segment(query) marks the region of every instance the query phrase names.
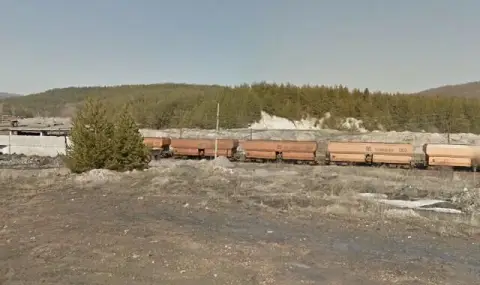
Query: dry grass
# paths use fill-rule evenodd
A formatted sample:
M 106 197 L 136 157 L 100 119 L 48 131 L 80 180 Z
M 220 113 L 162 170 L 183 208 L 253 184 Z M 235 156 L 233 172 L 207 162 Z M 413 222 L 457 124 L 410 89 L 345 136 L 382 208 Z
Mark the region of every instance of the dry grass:
M 448 176 L 443 173 L 415 170 L 395 170 L 383 168 L 320 166 L 316 167 L 251 164 L 239 166 L 228 172 L 216 171 L 207 164 L 203 171 L 193 170 L 189 174 L 194 174 L 200 187 L 212 198 L 228 201 L 241 199 L 247 203 L 255 203 L 276 210 L 287 211 L 293 215 L 309 213 L 343 216 L 354 218 L 382 220 L 389 219 L 405 219 L 409 221 L 416 220 L 420 224 L 425 225 L 431 230 L 446 234 L 444 229 L 448 227 L 450 235 L 475 235 L 480 232 L 478 214 L 478 189 L 472 188 L 474 183 L 468 173 L 452 173 Z M 365 192 L 386 194 L 389 198 L 412 199 L 421 198 L 442 199 L 450 201 L 452 205 L 467 212 L 465 216 L 446 214 L 433 214 L 418 213 L 411 210 L 400 210 L 371 201 L 359 200 L 356 194 Z M 168 178 L 171 184 L 167 187 L 176 188 L 177 183 L 185 183 L 183 175 L 184 167 L 193 167 L 191 162 L 183 166 L 177 165 L 167 170 L 173 175 Z M 174 180 L 177 174 L 181 180 Z
M 74 176 L 64 169 L 32 170 L 0 170 L 0 217 L 4 224 L 0 236 L 0 265 L 7 269 L 0 271 L 0 283 L 13 284 L 20 280 L 28 280 L 32 284 L 41 279 L 52 284 L 66 280 L 95 284 L 108 283 L 151 284 L 162 281 L 166 284 L 354 284 L 359 280 L 372 284 L 442 284 L 447 280 L 434 260 L 415 260 L 416 268 L 393 256 L 387 264 L 375 252 L 388 238 L 412 236 L 418 244 L 418 252 L 434 238 L 453 244 L 474 255 L 479 254 L 478 247 L 466 249 L 465 240 L 449 240 L 453 236 L 473 239 L 480 233 L 477 192 L 469 190 L 474 184 L 466 174 L 440 175 L 434 172 L 353 167 L 276 165 L 272 164 L 233 164 L 222 162 L 163 160 L 145 172 L 116 173 L 100 170 Z M 379 193 L 392 197 L 423 197 L 449 199 L 457 206 L 470 211 L 468 216 L 423 213 L 412 210 L 396 209 L 373 201 L 360 199 L 355 195 L 362 192 Z M 47 274 L 48 270 L 65 270 L 62 281 Z M 355 236 L 361 240 L 354 255 L 348 244 Z M 18 252 L 1 256 L 2 248 L 18 247 Z M 26 271 L 19 267 L 27 259 L 32 270 Z M 404 250 L 397 246 L 388 250 Z M 40 261 L 52 266 L 42 267 Z
M 480 196 L 478 188 L 469 188 L 475 186 L 470 173 L 461 173 L 428 171 L 362 167 L 308 166 L 265 164 L 229 164 L 224 168 L 221 163 L 202 161 L 178 161 L 166 160 L 158 163 L 151 169 L 143 173 L 117 174 L 101 170 L 97 170 L 71 179 L 81 185 L 85 183 L 96 184 L 108 182 L 121 181 L 128 177 L 138 194 L 145 196 L 152 195 L 165 197 L 198 195 L 205 205 L 222 202 L 226 204 L 239 201 L 249 205 L 259 205 L 268 211 L 280 211 L 293 215 L 332 215 L 353 219 L 368 219 L 380 222 L 387 220 L 405 220 L 411 223 L 415 222 L 429 230 L 445 235 L 461 235 L 474 236 L 480 233 Z M 386 194 L 389 198 L 410 199 L 422 198 L 441 199 L 450 201 L 452 205 L 464 211 L 466 215 L 428 213 L 397 209 L 383 204 L 358 198 L 357 193 L 373 193 Z
M 229 203 L 240 200 L 244 203 L 263 206 L 266 210 L 287 212 L 293 215 L 320 214 L 343 216 L 353 218 L 384 220 L 385 219 L 399 219 L 416 220 L 420 223 L 433 224 L 432 230 L 438 227 L 440 233 L 445 234 L 445 228 L 449 228 L 449 234 L 474 235 L 480 233 L 480 190 L 476 188 L 471 173 L 461 173 L 364 167 L 306 166 L 268 164 L 232 164 L 227 162 L 227 167 L 223 167 L 221 163 L 202 161 L 167 161 L 156 162 L 149 171 L 120 174 L 102 170 L 95 170 L 82 175 L 70 175 L 66 169 L 20 170 L 5 169 L 0 171 L 0 180 L 7 193 L 26 197 L 55 189 L 92 186 L 101 187 L 107 183 L 123 183 L 127 181 L 138 195 L 149 196 L 179 197 L 193 195 L 198 195 L 206 206 L 211 201 Z M 449 200 L 452 205 L 465 212 L 465 216 L 449 214 L 431 214 L 427 215 L 409 210 L 400 210 L 372 201 L 368 201 L 358 198 L 357 193 L 373 193 L 384 194 L 391 198 L 407 199 L 425 198 Z

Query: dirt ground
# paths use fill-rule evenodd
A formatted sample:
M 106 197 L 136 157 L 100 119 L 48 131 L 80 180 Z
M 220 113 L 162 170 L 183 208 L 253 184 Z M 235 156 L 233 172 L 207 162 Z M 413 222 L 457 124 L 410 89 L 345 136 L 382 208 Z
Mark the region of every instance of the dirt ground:
M 0 284 L 274 284 L 480 284 L 480 224 L 477 213 L 480 200 L 470 173 L 451 173 L 375 168 L 233 163 L 226 161 L 181 161 L 166 160 L 155 163 L 148 171 L 119 174 L 100 170 L 74 176 L 63 168 L 39 169 L 0 169 Z M 358 199 L 356 195 L 361 192 L 383 193 L 390 197 L 409 199 L 420 197 L 448 199 L 451 207 L 464 210 L 467 215 L 427 214 L 411 210 L 393 209 L 375 202 Z

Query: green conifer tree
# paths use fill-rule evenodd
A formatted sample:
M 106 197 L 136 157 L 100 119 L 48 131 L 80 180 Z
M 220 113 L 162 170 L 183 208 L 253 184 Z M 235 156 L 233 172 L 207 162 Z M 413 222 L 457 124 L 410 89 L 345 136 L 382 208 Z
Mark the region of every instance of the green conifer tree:
M 111 160 L 112 152 L 112 145 L 113 125 L 108 119 L 106 107 L 99 101 L 90 97 L 85 102 L 81 108 L 77 112 L 73 120 L 70 138 L 70 144 L 67 148 L 66 153 L 66 165 L 72 172 L 79 173 L 94 169 L 98 169 L 105 168 L 107 161 Z
M 151 153 L 149 148 L 143 143 L 143 137 L 139 131 L 139 129 L 132 116 L 128 105 L 125 105 L 117 120 L 114 130 L 113 141 L 113 148 L 112 146 L 113 154 L 112 158 L 108 163 L 108 168 L 112 170 L 122 171 L 135 170 L 133 169 L 142 170 L 148 168 L 148 164 L 151 159 Z

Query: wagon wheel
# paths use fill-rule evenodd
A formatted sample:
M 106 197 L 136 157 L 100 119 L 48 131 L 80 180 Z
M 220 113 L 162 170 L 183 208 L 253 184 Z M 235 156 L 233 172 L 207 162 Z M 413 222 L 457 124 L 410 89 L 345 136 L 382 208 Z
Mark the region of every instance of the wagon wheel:
M 365 162 L 368 164 L 372 164 L 373 162 L 373 158 L 372 154 L 366 154 L 365 158 Z
M 325 165 L 330 165 L 331 163 L 330 158 L 330 154 L 331 153 L 327 152 L 326 151 L 325 156 L 323 161 Z
M 237 155 L 238 161 L 243 162 L 247 161 L 246 160 L 246 158 L 245 154 L 242 153 Z
M 416 165 L 415 161 L 411 160 L 413 161 L 410 161 L 409 167 L 410 169 L 414 169 Z
M 145 161 L 147 164 L 151 162 L 153 158 L 152 155 L 147 155 Z
M 276 156 L 276 161 L 277 163 L 281 163 L 283 160 L 282 153 L 277 153 Z

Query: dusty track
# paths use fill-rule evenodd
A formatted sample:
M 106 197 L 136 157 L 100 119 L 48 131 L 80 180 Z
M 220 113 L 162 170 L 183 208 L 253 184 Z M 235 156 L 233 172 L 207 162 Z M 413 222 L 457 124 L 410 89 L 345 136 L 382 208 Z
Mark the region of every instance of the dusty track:
M 414 215 L 393 215 L 396 211 L 351 199 L 351 193 L 374 189 L 378 192 L 398 194 L 405 185 L 412 186 L 409 195 L 426 193 L 430 197 L 459 195 L 464 187 L 457 178 L 448 179 L 400 170 L 294 166 L 290 165 L 228 164 L 219 165 L 212 162 L 178 161 L 162 161 L 158 166 L 143 173 L 118 174 L 100 171 L 78 176 L 63 170 L 2 170 L 0 198 L 0 283 L 7 284 L 480 284 L 480 229 L 476 223 L 467 224 L 456 219 L 426 218 Z

